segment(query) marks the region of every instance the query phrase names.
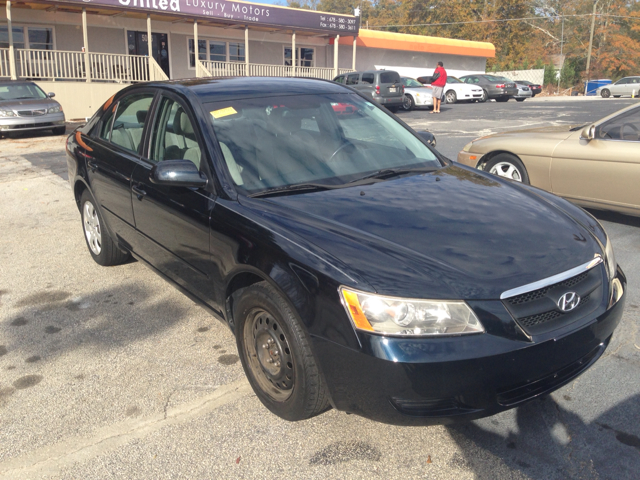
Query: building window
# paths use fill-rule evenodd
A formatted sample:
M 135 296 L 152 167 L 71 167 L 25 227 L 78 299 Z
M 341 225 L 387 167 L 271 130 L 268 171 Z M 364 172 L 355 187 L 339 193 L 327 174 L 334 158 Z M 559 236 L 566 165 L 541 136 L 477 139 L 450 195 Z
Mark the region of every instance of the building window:
M 202 61 L 207 61 L 207 44 L 206 40 L 198 40 L 198 59 Z M 195 58 L 194 39 L 188 39 L 189 63 L 189 68 L 195 68 Z
M 33 27 L 27 27 L 28 34 L 29 48 L 39 50 L 54 50 L 53 37 L 53 28 Z
M 245 62 L 245 43 L 233 43 L 229 42 L 229 61 L 234 62 Z
M 296 66 L 309 67 L 314 67 L 314 57 L 315 49 L 307 47 L 296 47 Z M 291 47 L 284 47 L 284 66 L 292 66 L 292 51 Z
M 209 61 L 225 62 L 227 61 L 226 42 L 209 41 Z
M 14 48 L 25 49 L 24 27 L 12 27 L 13 35 L 13 40 Z M 0 26 L 0 48 L 9 48 L 8 27 L 6 26 Z

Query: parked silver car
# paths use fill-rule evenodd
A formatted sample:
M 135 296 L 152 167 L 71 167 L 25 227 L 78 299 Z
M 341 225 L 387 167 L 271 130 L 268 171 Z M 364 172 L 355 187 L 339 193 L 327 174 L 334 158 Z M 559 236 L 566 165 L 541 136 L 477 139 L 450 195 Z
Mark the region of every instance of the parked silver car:
M 6 81 L 0 83 L 0 133 L 7 135 L 24 131 L 43 130 L 52 130 L 54 135 L 61 135 L 65 133 L 65 118 L 62 107 L 59 103 L 52 99 L 53 93 L 46 94 L 42 89 L 33 82 Z
M 516 101 L 521 102 L 528 98 L 532 98 L 533 94 L 532 90 L 529 86 L 524 84 L 516 83 L 516 85 L 518 89 L 518 93 L 512 97 L 516 99 Z
M 408 77 L 401 77 L 401 81 L 404 86 L 405 95 L 404 96 L 404 102 L 402 108 L 407 111 L 411 111 L 413 108 L 422 107 L 433 107 L 433 103 L 432 88 L 424 85 L 415 79 Z
M 599 87 L 596 91 L 596 95 L 600 95 L 604 98 L 608 98 L 612 96 L 616 98 L 625 95 L 631 95 L 640 96 L 640 76 L 631 76 L 629 77 L 625 77 L 612 84 Z

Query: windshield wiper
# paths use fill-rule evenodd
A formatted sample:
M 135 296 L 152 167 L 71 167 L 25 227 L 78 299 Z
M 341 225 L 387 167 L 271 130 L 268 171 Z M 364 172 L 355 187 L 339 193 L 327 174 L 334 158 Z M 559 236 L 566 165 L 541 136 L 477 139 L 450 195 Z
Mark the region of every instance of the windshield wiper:
M 35 99 L 35 97 L 31 96 L 23 96 L 21 97 L 15 97 L 14 100 L 23 99 Z
M 378 179 L 382 180 L 387 179 L 401 175 L 411 173 L 425 173 L 432 172 L 438 170 L 438 167 L 418 167 L 416 168 L 404 168 L 386 169 L 382 169 L 367 175 L 348 182 L 347 186 L 350 185 L 362 182 L 366 180 Z
M 247 195 L 253 198 L 273 195 L 287 192 L 310 191 L 317 191 L 328 190 L 337 188 L 341 188 L 345 185 L 330 185 L 324 184 L 305 183 L 301 184 L 295 184 L 284 186 L 271 188 L 258 192 Z

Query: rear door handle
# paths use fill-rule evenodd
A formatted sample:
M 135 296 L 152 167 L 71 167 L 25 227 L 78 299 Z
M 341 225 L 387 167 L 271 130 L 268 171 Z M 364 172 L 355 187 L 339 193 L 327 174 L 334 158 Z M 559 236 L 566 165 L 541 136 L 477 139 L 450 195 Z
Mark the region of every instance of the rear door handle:
M 142 200 L 147 194 L 147 192 L 138 187 L 134 186 L 132 186 L 132 190 L 136 195 L 138 199 L 138 200 Z

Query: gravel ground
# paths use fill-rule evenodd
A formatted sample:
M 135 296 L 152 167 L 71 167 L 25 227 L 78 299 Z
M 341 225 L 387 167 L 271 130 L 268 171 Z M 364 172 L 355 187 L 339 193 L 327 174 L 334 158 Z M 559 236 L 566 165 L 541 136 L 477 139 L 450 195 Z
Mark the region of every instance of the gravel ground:
M 612 238 L 618 259 L 629 279 L 626 313 L 604 357 L 580 378 L 549 396 L 496 416 L 451 427 L 395 427 L 334 411 L 304 422 L 290 423 L 271 415 L 254 396 L 242 372 L 233 337 L 227 328 L 138 262 L 104 269 L 93 262 L 83 240 L 79 214 L 65 176 L 64 137 L 40 136 L 0 141 L 0 404 L 0 479 L 198 478 L 255 478 L 420 479 L 602 479 L 635 478 L 640 470 L 640 307 L 640 222 L 638 218 L 598 213 Z M 573 122 L 575 116 L 599 117 L 629 102 L 576 102 L 559 111 L 553 102 L 526 102 L 519 104 L 454 105 L 439 117 L 419 112 L 405 114 L 405 120 L 436 130 L 440 147 L 452 149 L 483 132 L 542 119 Z M 447 134 L 453 124 L 464 127 Z

